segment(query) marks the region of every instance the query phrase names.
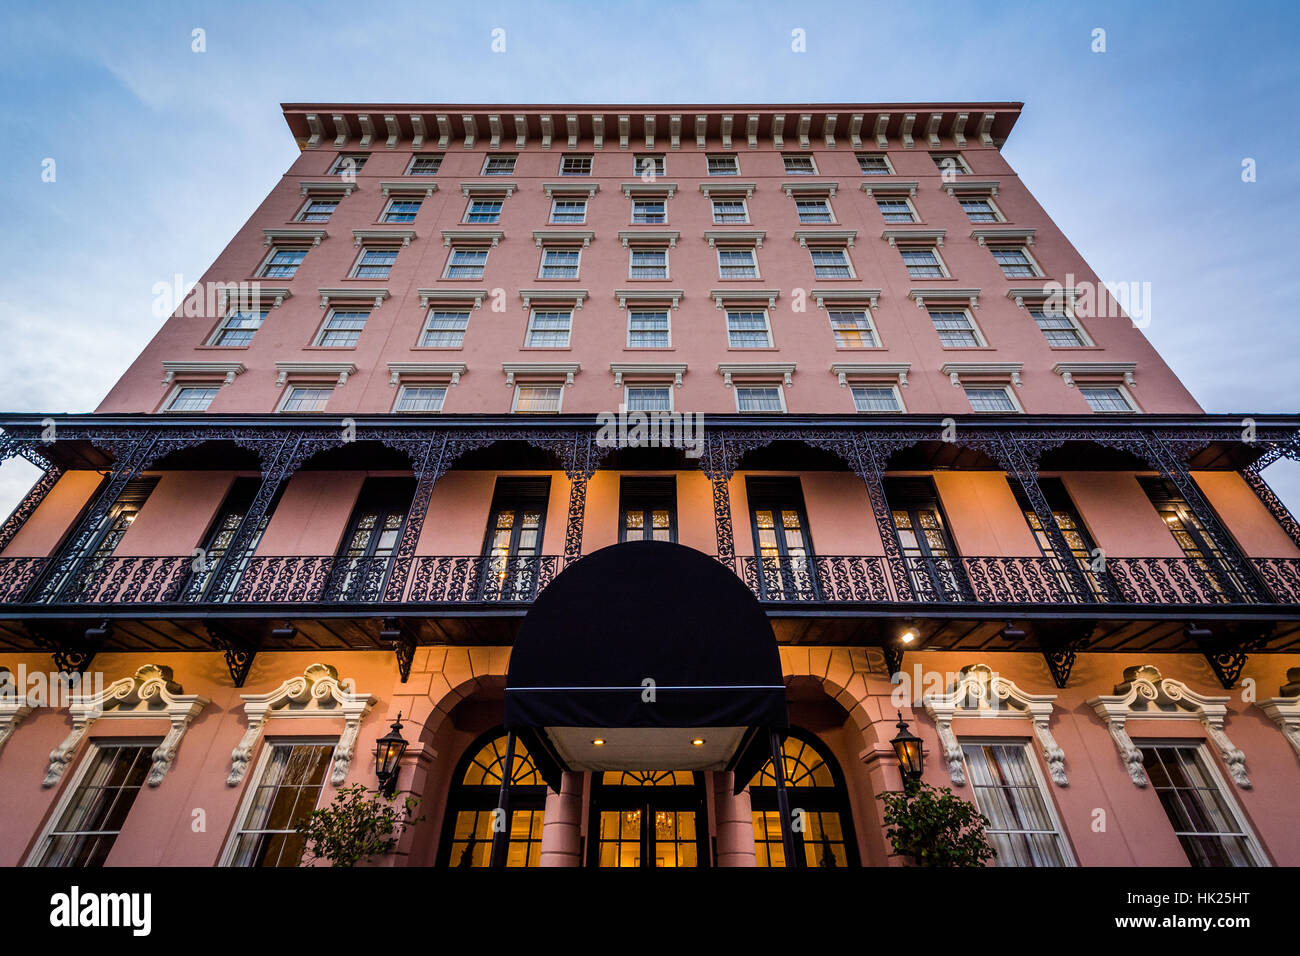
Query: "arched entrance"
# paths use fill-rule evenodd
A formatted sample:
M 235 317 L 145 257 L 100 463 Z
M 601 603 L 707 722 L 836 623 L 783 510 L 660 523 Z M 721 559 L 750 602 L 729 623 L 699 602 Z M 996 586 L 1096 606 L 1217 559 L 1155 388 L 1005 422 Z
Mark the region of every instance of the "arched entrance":
M 784 772 L 792 811 L 801 811 L 802 826 L 793 833 L 796 850 L 810 867 L 842 867 L 860 865 L 845 782 L 837 762 L 826 746 L 812 734 L 792 726 L 782 748 Z M 754 822 L 757 866 L 785 866 L 774 767 L 770 759 L 751 780 L 749 786 Z
M 455 771 L 445 813 L 438 865 L 457 867 L 487 867 L 489 862 L 493 838 L 493 810 L 497 807 L 504 769 L 507 740 L 505 730 L 499 727 L 481 736 L 468 747 Z M 546 785 L 525 746 L 516 740 L 513 756 L 509 837 L 505 865 L 512 867 L 538 866 L 540 859 L 543 819 L 546 796 Z
M 677 771 L 608 771 L 592 774 L 591 814 L 588 829 L 588 865 L 602 867 L 692 867 L 708 865 L 708 829 L 705 811 L 705 791 L 700 773 Z

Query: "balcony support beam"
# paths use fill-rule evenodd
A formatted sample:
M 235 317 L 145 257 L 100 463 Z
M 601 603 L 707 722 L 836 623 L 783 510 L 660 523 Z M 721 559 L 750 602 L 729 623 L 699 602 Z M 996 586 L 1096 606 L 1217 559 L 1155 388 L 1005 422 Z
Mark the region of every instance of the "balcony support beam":
M 1056 686 L 1061 689 L 1066 689 L 1078 653 L 1084 650 L 1091 642 L 1095 624 L 1090 621 L 1070 622 L 1061 628 L 1060 633 L 1053 635 L 1043 632 L 1048 629 L 1041 626 L 1037 628 L 1037 635 L 1043 656 Z
M 205 628 L 215 647 L 224 652 L 225 661 L 235 688 L 243 687 L 260 646 L 259 640 L 238 633 L 229 627 L 217 622 L 205 622 Z
M 401 683 L 406 684 L 409 678 L 414 656 L 418 641 L 402 618 L 384 618 L 381 624 L 380 638 L 382 642 L 391 644 L 395 652 Z
M 1208 637 L 1198 641 L 1204 656 L 1224 689 L 1231 690 L 1235 687 L 1249 658 L 1249 654 L 1257 652 L 1268 643 L 1268 628 L 1243 624 L 1234 631 L 1219 637 Z

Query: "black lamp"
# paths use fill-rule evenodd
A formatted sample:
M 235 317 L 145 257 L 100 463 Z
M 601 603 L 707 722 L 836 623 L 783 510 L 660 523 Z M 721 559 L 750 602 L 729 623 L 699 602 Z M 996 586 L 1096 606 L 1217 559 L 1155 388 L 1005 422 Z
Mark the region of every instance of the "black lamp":
M 900 768 L 906 783 L 912 783 L 920 780 L 923 770 L 922 740 L 909 731 L 907 722 L 903 720 L 899 711 L 897 725 L 899 732 L 891 741 L 900 765 Z
M 379 784 L 379 790 L 385 797 L 392 797 L 396 790 L 400 762 L 408 744 L 401 734 L 401 717 L 399 712 L 397 719 L 391 726 L 390 732 L 378 740 L 375 753 L 376 763 L 376 772 Z

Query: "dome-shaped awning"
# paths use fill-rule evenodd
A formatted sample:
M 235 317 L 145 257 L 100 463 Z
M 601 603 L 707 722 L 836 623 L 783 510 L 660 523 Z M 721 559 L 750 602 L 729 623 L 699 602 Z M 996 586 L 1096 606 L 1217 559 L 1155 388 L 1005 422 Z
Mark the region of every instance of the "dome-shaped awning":
M 605 548 L 570 565 L 539 595 L 523 621 L 513 647 L 506 687 L 505 725 L 524 739 L 550 785 L 558 790 L 560 770 L 734 770 L 740 788 L 770 755 L 770 732 L 788 729 L 785 687 L 774 632 L 758 600 L 737 576 L 710 556 L 675 543 L 628 542 Z

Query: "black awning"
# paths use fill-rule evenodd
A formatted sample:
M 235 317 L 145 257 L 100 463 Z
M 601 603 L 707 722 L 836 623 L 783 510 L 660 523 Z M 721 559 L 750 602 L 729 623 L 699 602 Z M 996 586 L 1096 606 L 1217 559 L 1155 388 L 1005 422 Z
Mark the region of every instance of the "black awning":
M 770 755 L 769 730 L 784 734 L 788 724 L 785 688 L 775 637 L 767 617 L 754 595 L 735 574 L 707 554 L 666 542 L 628 542 L 600 550 L 567 567 L 534 601 L 514 642 L 506 688 L 505 727 L 523 737 L 549 784 L 558 790 L 561 769 L 727 769 L 735 771 L 737 787 L 742 788 Z

